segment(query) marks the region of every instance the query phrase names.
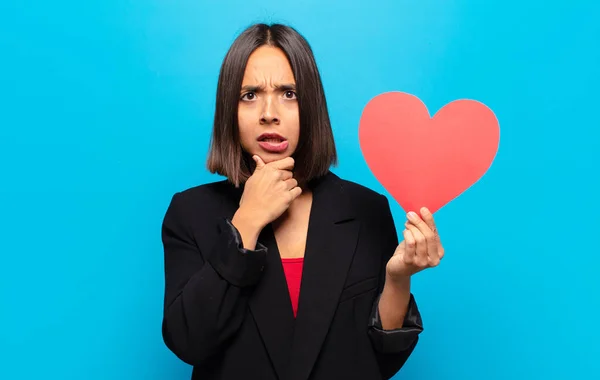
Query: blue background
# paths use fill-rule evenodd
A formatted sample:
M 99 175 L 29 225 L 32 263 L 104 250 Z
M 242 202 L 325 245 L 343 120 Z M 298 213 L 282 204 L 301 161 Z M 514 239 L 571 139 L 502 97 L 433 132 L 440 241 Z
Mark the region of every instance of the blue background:
M 426 325 L 419 345 L 397 379 L 600 379 L 600 297 L 598 293 L 599 162 L 600 4 L 593 1 L 454 0 L 388 1 L 125 1 L 121 0 L 32 2 L 0 1 L 0 327 L 0 379 L 187 379 L 191 370 L 164 347 L 160 335 L 163 289 L 163 271 L 160 223 L 173 192 L 218 178 L 204 172 L 219 66 L 228 46 L 243 28 L 256 21 L 291 23 L 305 35 L 313 47 L 322 72 L 340 155 L 339 175 L 385 193 L 366 166 L 358 142 L 358 121 L 364 105 L 374 96 L 385 91 L 405 91 L 420 97 L 433 113 L 452 100 L 463 98 L 480 100 L 495 111 L 501 126 L 500 150 L 485 177 L 435 215 L 448 253 L 442 266 L 415 276 L 414 288 Z M 404 212 L 392 202 L 396 224 L 403 224 Z

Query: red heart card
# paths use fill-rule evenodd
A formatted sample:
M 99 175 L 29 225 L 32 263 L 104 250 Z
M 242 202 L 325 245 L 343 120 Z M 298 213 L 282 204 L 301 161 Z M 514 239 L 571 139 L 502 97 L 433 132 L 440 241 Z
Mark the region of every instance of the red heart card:
M 456 100 L 444 106 L 432 118 L 423 102 L 416 96 L 401 92 L 389 92 L 378 95 L 367 104 L 360 119 L 359 132 L 360 146 L 368 166 L 374 175 L 406 212 L 413 211 L 419 213 L 419 209 L 424 206 L 433 213 L 457 197 L 479 180 L 491 166 L 499 147 L 499 123 L 493 112 L 482 103 L 472 100 Z

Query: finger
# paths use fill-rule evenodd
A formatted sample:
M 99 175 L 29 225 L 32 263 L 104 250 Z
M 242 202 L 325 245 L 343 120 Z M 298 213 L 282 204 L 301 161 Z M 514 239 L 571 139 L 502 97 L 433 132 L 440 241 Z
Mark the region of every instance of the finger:
M 287 190 L 291 190 L 296 187 L 297 187 L 298 183 L 297 179 L 291 178 L 284 181 Z
M 293 177 L 293 172 L 292 172 L 288 170 L 281 170 L 279 171 L 281 180 L 286 181 Z
M 425 237 L 419 229 L 410 223 L 406 223 L 406 227 L 412 234 L 416 242 L 415 257 L 415 264 L 422 267 L 427 266 L 428 260 L 428 248 L 427 241 Z
M 281 169 L 292 170 L 294 167 L 294 159 L 291 157 L 286 157 L 286 158 L 279 160 L 271 162 L 270 165 L 277 169 Z
M 411 264 L 414 262 L 416 245 L 416 241 L 410 231 L 405 229 L 403 232 L 404 239 L 405 243 L 405 251 L 403 259 L 406 264 Z
M 442 251 L 441 241 L 433 215 L 426 207 L 422 207 L 420 211 L 423 219 L 433 233 L 433 239 L 438 251 Z M 439 256 L 440 252 L 438 252 Z
M 437 230 L 433 216 L 433 215 L 429 210 L 428 208 L 424 207 L 423 206 L 420 210 L 421 216 L 423 220 L 434 233 L 438 232 L 437 231 Z
M 253 155 L 252 157 L 256 164 L 256 169 L 261 169 L 266 165 L 262 159 L 257 155 Z
M 290 197 L 290 202 L 299 197 L 302 193 L 302 191 L 301 187 L 296 186 L 289 191 Z
M 408 213 L 407 212 L 407 216 L 412 225 L 416 226 L 423 236 L 427 238 L 429 240 L 434 238 L 434 234 L 432 230 L 431 230 L 426 222 L 414 212 L 412 211 Z
M 424 260 L 428 260 L 428 261 L 431 266 L 435 266 L 439 264 L 440 256 L 439 257 L 440 251 L 440 246 L 434 238 L 429 237 L 425 237 L 423 246 L 426 246 L 426 252 Z M 416 231 L 415 235 L 422 233 L 411 223 L 406 221 L 405 228 L 409 229 L 413 229 Z M 419 242 L 417 239 L 417 250 L 419 247 Z
M 406 252 L 406 240 L 402 240 L 399 244 L 394 252 L 393 256 L 401 254 L 405 252 Z

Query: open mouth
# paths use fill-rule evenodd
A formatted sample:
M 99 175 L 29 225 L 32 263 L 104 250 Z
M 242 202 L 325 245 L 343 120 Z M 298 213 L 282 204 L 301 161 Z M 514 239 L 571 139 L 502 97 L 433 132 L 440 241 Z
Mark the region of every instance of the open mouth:
M 272 133 L 265 133 L 260 136 L 259 136 L 258 140 L 259 142 L 263 142 L 276 143 L 274 144 L 280 143 L 284 141 L 286 141 L 286 139 L 278 134 Z
M 264 151 L 271 153 L 280 153 L 286 150 L 288 146 L 288 142 L 285 138 L 278 134 L 274 133 L 265 133 L 260 135 L 258 139 L 259 145 Z

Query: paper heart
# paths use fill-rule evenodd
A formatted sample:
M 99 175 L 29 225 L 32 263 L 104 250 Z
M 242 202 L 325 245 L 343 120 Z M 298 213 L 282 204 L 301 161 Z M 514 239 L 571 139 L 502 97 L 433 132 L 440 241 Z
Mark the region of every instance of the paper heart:
M 424 206 L 434 213 L 465 191 L 481 178 L 490 167 L 498 150 L 499 140 L 499 126 L 497 118 L 487 106 L 474 100 L 456 100 L 444 106 L 432 118 L 423 102 L 414 95 L 401 92 L 389 92 L 378 95 L 369 102 L 364 109 L 359 123 L 359 136 L 361 149 L 367 163 L 374 175 L 405 211 L 418 211 Z

